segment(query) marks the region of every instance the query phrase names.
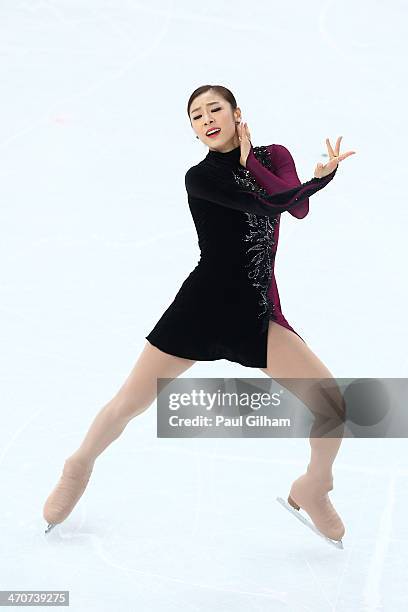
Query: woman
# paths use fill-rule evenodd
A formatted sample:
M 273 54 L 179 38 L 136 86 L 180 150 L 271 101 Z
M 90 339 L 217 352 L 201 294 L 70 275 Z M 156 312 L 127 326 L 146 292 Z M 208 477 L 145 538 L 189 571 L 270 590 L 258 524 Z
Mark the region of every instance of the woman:
M 195 90 L 188 101 L 187 112 L 196 137 L 209 147 L 206 158 L 186 172 L 185 181 L 189 206 L 197 231 L 201 255 L 199 263 L 184 282 L 171 304 L 146 338 L 147 342 L 132 371 L 113 399 L 99 412 L 79 448 L 65 462 L 61 479 L 44 504 L 43 515 L 49 525 L 47 531 L 68 516 L 84 491 L 96 460 L 103 450 L 121 434 L 129 421 L 149 407 L 155 399 L 157 378 L 176 378 L 199 360 L 227 359 L 249 367 L 258 367 L 301 398 L 314 413 L 326 414 L 334 409 L 332 402 L 319 400 L 297 381 L 280 381 L 280 378 L 333 378 L 329 371 L 286 320 L 282 312 L 274 272 L 274 263 L 278 241 L 280 214 L 286 211 L 298 218 L 305 217 L 309 209 L 309 197 L 329 183 L 336 174 L 338 163 L 355 152 L 339 153 L 341 136 L 337 141 L 334 152 L 327 138 L 329 161 L 324 165 L 318 162 L 312 180 L 300 184 L 291 154 L 284 146 L 275 144 L 252 148 L 248 125 L 241 122 L 241 112 L 232 93 L 223 86 L 205 85 Z M 341 437 L 322 439 L 314 436 L 310 436 L 311 458 L 306 472 L 292 484 L 288 500 L 294 508 L 305 510 L 321 533 L 338 542 L 344 533 L 343 523 L 331 504 L 327 494 L 333 488 L 332 465 L 341 442 Z M 337 414 L 343 414 L 343 402 L 337 389 L 331 398 Z

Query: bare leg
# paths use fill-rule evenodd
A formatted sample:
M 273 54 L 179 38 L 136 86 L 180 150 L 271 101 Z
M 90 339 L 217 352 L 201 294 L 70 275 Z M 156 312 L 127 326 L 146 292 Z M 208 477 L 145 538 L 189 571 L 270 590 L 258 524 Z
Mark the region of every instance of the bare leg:
M 332 479 L 332 466 L 342 441 L 342 427 L 344 420 L 344 401 L 340 391 L 334 381 L 330 389 L 330 396 L 319 394 L 316 385 L 311 387 L 309 380 L 304 384 L 299 380 L 284 380 L 287 379 L 333 379 L 333 375 L 321 361 L 303 341 L 293 332 L 270 320 L 269 324 L 267 368 L 260 369 L 295 394 L 316 415 L 316 420 L 312 428 L 310 437 L 311 455 L 309 468 L 322 479 L 329 481 Z M 328 438 L 319 437 L 318 430 L 321 417 L 325 418 L 332 424 L 337 424 L 336 437 Z
M 194 364 L 194 360 L 186 359 L 167 354 L 147 342 L 134 367 L 122 386 L 112 400 L 102 408 L 93 421 L 84 439 L 78 449 L 65 461 L 63 473 L 57 485 L 48 497 L 43 508 L 43 516 L 50 525 L 48 529 L 52 526 L 63 521 L 68 516 L 83 493 L 87 485 L 96 459 L 108 445 L 118 438 L 132 418 L 147 409 L 153 402 L 157 395 L 157 378 L 176 378 Z
M 293 332 L 270 320 L 268 334 L 268 348 L 267 367 L 260 369 L 265 373 L 277 381 L 297 396 L 311 411 L 315 417 L 310 436 L 311 456 L 306 473 L 299 477 L 292 485 L 288 499 L 288 503 L 297 510 L 301 508 L 307 512 L 318 530 L 326 536 L 336 541 L 340 541 L 346 529 L 326 494 L 333 488 L 332 466 L 342 441 L 344 432 L 345 403 L 334 377 L 328 369 L 303 341 Z M 329 424 L 328 434 L 335 437 L 321 437 L 321 424 L 322 420 L 325 425 Z M 318 379 L 314 383 L 311 379 Z
M 119 437 L 130 420 L 144 411 L 153 403 L 157 395 L 157 378 L 176 378 L 193 365 L 195 361 L 174 356 L 163 352 L 146 341 L 146 344 L 130 374 L 113 399 L 97 414 L 80 446 L 73 456 L 86 463 L 93 463 L 99 454 L 111 443 Z

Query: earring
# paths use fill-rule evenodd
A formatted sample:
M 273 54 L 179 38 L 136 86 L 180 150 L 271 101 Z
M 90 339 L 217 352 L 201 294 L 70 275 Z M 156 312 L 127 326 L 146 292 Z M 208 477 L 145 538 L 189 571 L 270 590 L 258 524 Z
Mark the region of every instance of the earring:
M 198 139 L 199 138 L 196 134 L 196 138 Z

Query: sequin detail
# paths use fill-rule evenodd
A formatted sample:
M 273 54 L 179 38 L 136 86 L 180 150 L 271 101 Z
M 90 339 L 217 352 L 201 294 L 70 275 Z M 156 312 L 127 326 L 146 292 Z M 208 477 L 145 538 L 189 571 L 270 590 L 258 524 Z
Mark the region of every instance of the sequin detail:
M 274 243 L 274 232 L 277 219 L 266 216 L 260 216 L 253 214 L 247 213 L 249 228 L 249 233 L 245 236 L 244 240 L 253 244 L 245 251 L 248 253 L 255 252 L 250 261 L 246 266 L 249 269 L 248 276 L 252 281 L 253 286 L 260 290 L 260 298 L 258 302 L 262 309 L 258 316 L 261 317 L 267 314 L 268 320 L 274 312 L 274 304 L 268 297 L 268 289 L 271 277 L 272 268 L 274 257 L 272 250 Z
M 250 268 L 248 275 L 254 287 L 260 291 L 260 298 L 258 302 L 262 309 L 257 318 L 266 315 L 263 328 L 265 329 L 268 321 L 274 313 L 275 306 L 268 296 L 268 288 L 270 283 L 274 256 L 273 247 L 275 243 L 274 237 L 275 227 L 278 221 L 279 215 L 272 217 L 245 212 L 249 228 L 249 233 L 245 235 L 244 240 L 253 244 L 245 252 L 250 253 L 255 253 L 246 267 Z M 233 172 L 236 183 L 246 190 L 251 191 L 263 197 L 268 195 L 267 191 L 257 183 L 254 177 L 247 168 L 240 166 L 237 172 Z M 267 168 L 272 170 L 272 164 L 270 154 L 266 146 L 253 147 L 254 156 Z
M 255 193 L 267 199 L 269 195 L 267 191 L 261 186 L 257 182 L 255 178 L 248 169 L 240 165 L 236 173 L 233 170 L 233 175 L 236 183 L 244 189 Z M 272 170 L 272 163 L 270 154 L 266 146 L 253 147 L 254 156 L 268 169 Z

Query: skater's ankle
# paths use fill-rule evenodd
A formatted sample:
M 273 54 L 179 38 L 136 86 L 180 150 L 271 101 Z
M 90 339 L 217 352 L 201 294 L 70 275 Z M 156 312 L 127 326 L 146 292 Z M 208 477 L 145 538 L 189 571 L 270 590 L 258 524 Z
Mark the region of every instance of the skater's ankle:
M 307 470 L 307 474 L 315 481 L 323 485 L 332 486 L 333 484 L 333 474 L 330 469 L 328 472 L 327 470 L 317 469 L 309 465 L 308 464 Z

